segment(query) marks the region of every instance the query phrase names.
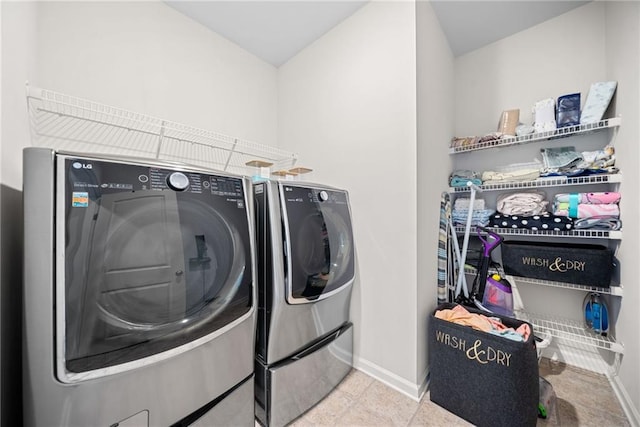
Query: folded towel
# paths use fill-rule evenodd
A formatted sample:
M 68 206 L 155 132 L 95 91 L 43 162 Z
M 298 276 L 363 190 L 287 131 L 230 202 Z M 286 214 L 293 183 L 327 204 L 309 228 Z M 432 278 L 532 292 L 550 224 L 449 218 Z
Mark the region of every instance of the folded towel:
M 478 178 L 472 178 L 470 179 L 468 178 L 452 177 L 450 181 L 450 186 L 453 187 L 466 187 L 468 186 L 468 182 L 472 182 L 474 184 L 479 186 L 482 185 L 482 181 Z
M 566 146 L 562 147 L 556 147 L 542 148 L 541 151 L 544 167 L 548 169 L 569 169 L 578 165 L 582 160 L 582 156 L 577 152 L 573 146 Z
M 455 187 L 466 187 L 469 181 L 476 185 L 481 185 L 482 183 L 479 173 L 475 171 L 471 170 L 458 169 L 453 171 L 450 175 L 450 186 Z
M 622 228 L 622 223 L 620 219 L 615 217 L 607 216 L 598 216 L 594 217 L 590 217 L 581 219 L 574 220 L 574 229 L 586 229 L 609 230 L 618 230 Z
M 485 210 L 472 210 L 472 216 L 471 225 L 477 226 L 478 225 L 483 226 L 488 225 L 489 217 L 496 212 L 493 210 L 483 209 Z M 452 220 L 455 225 L 466 225 L 467 220 L 469 211 L 463 209 L 457 210 L 455 208 L 452 212 Z
M 592 192 L 590 193 L 566 193 L 558 194 L 554 196 L 554 202 L 570 202 L 572 197 L 576 199 L 578 203 L 603 204 L 607 204 L 616 203 L 620 202 L 621 194 L 617 192 Z
M 470 198 L 457 198 L 454 203 L 454 209 L 459 210 L 468 210 L 470 206 Z M 484 199 L 474 199 L 473 210 L 485 210 L 485 203 Z
M 507 215 L 533 215 L 545 213 L 547 209 L 548 201 L 545 200 L 545 193 L 538 191 L 532 191 L 528 192 L 522 192 L 505 194 L 498 197 L 497 202 L 497 211 Z
M 563 202 L 561 203 L 554 204 L 553 213 L 554 215 L 571 217 L 572 218 L 585 218 L 599 216 L 606 216 L 619 217 L 620 213 L 618 204 L 589 204 L 579 203 L 572 208 L 568 202 Z

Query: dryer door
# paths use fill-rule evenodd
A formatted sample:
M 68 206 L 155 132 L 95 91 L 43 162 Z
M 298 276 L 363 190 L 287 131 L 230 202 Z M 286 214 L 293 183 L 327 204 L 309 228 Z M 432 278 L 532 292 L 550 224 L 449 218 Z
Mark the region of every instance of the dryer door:
M 59 238 L 65 249 L 64 266 L 58 279 L 58 378 L 65 382 L 74 382 L 128 369 L 177 354 L 192 345 L 211 339 L 248 314 L 252 307 L 252 247 L 242 179 L 87 159 L 74 158 L 59 162 L 64 171 L 64 200 L 60 206 L 65 220 L 60 226 Z
M 281 183 L 280 195 L 285 221 L 285 234 L 287 257 L 287 301 L 292 304 L 312 302 L 326 298 L 348 287 L 354 280 L 354 250 L 350 212 L 347 193 L 341 190 L 307 187 Z

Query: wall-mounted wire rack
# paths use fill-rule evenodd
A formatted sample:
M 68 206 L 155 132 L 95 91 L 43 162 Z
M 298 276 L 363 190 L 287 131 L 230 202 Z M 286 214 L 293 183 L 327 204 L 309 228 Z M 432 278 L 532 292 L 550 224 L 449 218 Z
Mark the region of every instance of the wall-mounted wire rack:
M 470 142 L 459 146 L 451 146 L 449 150 L 450 155 L 464 152 L 503 147 L 528 143 L 581 134 L 612 128 L 617 129 L 621 123 L 621 117 L 614 117 L 594 123 L 582 124 L 560 128 L 550 131 L 500 139 L 483 142 L 476 142 L 473 138 L 469 138 Z
M 623 287 L 619 285 L 607 287 L 600 287 L 562 282 L 544 280 L 532 278 L 517 276 L 507 275 L 507 279 L 509 279 L 513 282 L 529 284 L 533 285 L 546 286 L 581 291 L 592 292 L 623 297 Z
M 540 178 L 530 181 L 510 182 L 490 184 L 484 184 L 479 186 L 482 191 L 496 191 L 516 189 L 525 189 L 547 187 L 555 187 L 568 186 L 596 184 L 617 183 L 622 183 L 622 174 L 617 173 L 615 174 L 597 174 L 584 176 L 570 177 L 563 176 L 544 178 Z M 449 192 L 462 193 L 466 193 L 470 192 L 469 187 L 451 187 Z
M 581 229 L 576 229 L 567 231 L 545 230 L 518 229 L 516 228 L 495 228 L 491 227 L 490 229 L 503 236 L 551 237 L 566 238 L 596 238 L 614 240 L 622 240 L 622 231 L 618 230 Z M 465 231 L 465 226 L 456 226 L 455 230 L 458 235 L 462 235 Z M 472 234 L 477 232 L 476 226 L 472 226 L 471 229 Z
M 556 338 L 581 343 L 622 354 L 625 348 L 610 335 L 604 336 L 587 329 L 582 322 L 548 315 L 536 314 L 523 311 L 518 311 L 515 316 L 519 319 L 526 320 L 533 324 L 536 331 L 541 330 L 549 331 Z
M 254 169 L 246 164 L 254 161 L 262 161 L 272 164 L 273 170 L 291 169 L 297 161 L 297 155 L 278 148 L 253 142 L 118 108 L 60 93 L 27 85 L 27 101 L 31 132 L 32 145 L 70 152 L 137 157 L 177 162 L 234 173 L 250 175 Z

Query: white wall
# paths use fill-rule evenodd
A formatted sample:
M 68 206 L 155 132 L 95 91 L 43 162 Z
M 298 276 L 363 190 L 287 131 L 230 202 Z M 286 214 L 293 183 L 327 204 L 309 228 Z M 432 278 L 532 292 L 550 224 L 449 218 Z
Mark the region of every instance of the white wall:
M 39 10 L 39 54 L 41 77 L 40 82 L 32 82 L 39 86 L 202 128 L 266 144 L 276 145 L 277 90 L 276 69 L 234 44 L 214 33 L 161 2 L 41 2 Z
M 622 402 L 627 402 L 627 412 L 636 425 L 640 425 L 640 373 L 637 368 L 640 360 L 640 331 L 637 327 L 640 323 L 640 288 L 638 284 L 637 266 L 640 249 L 640 227 L 637 220 L 640 209 L 640 147 L 638 143 L 640 139 L 640 63 L 640 2 L 607 2 L 605 7 L 606 23 L 606 65 L 608 78 L 619 82 L 616 98 L 616 112 L 623 118 L 616 143 L 620 154 L 617 163 L 624 175 L 624 182 L 620 185 L 623 196 L 621 203 L 621 215 L 624 221 L 624 232 L 618 255 L 622 266 L 621 281 L 624 286 L 624 295 L 621 312 L 617 322 L 617 339 L 624 344 L 625 353 L 619 376 L 615 379 Z
M 546 98 L 555 98 L 559 95 L 580 92 L 585 97 L 592 82 L 605 78 L 606 65 L 603 60 L 605 53 L 603 7 L 602 3 L 593 3 L 567 13 L 457 58 L 456 63 L 456 136 L 479 135 L 495 131 L 502 111 L 519 108 L 521 121 L 531 124 L 531 109 L 536 101 Z
M 11 399 L 20 398 L 20 334 L 19 315 L 21 295 L 22 231 L 21 191 L 22 183 L 22 148 L 30 145 L 25 94 L 25 83 L 114 106 L 265 144 L 275 145 L 277 140 L 277 69 L 208 30 L 161 2 L 1 2 L 2 56 L 1 83 L 2 95 L 0 180 L 2 283 L 0 298 L 2 306 L 2 425 L 21 425 L 13 415 L 21 410 Z M 9 379 L 7 373 L 18 377 Z
M 448 190 L 447 178 L 451 170 L 451 163 L 448 151 L 449 141 L 454 132 L 454 58 L 430 3 L 425 1 L 420 1 L 416 3 L 417 10 L 417 128 L 418 134 L 417 167 L 418 189 L 417 195 L 418 211 L 418 268 L 417 291 L 417 360 L 416 383 L 422 385 L 425 381 L 428 368 L 428 343 L 427 322 L 437 305 L 437 251 L 440 208 L 440 199 L 442 192 Z
M 350 190 L 357 259 L 357 281 L 352 298 L 352 315 L 355 325 L 355 365 L 411 395 L 416 395 L 416 286 L 417 282 L 416 81 L 416 61 L 415 4 L 404 1 L 370 2 L 279 69 L 279 138 L 282 148 L 294 150 L 300 155 L 300 163 L 314 167 L 313 180 Z
M 0 215 L 3 219 L 0 223 L 0 305 L 1 321 L 0 348 L 2 364 L 0 368 L 1 382 L 1 402 L 0 425 L 21 425 L 21 335 L 20 331 L 22 266 L 22 237 L 21 148 L 28 144 L 29 134 L 27 125 L 25 95 L 25 83 L 26 79 L 35 77 L 36 60 L 36 3 L 22 3 L 0 2 L 1 36 L 0 100 L 1 106 L 0 127 Z
M 636 270 L 639 235 L 637 220 L 639 193 L 637 187 L 640 155 L 638 147 L 639 85 L 640 37 L 638 33 L 639 7 L 636 2 L 597 2 L 591 3 L 456 59 L 456 136 L 481 135 L 495 130 L 502 110 L 519 108 L 522 122 L 532 124 L 531 107 L 538 100 L 576 92 L 581 92 L 583 105 L 592 82 L 618 80 L 618 90 L 615 103 L 615 114 L 622 116 L 622 124 L 615 140 L 617 163 L 623 174 L 621 210 L 624 222 L 623 237 L 618 253 L 621 263 L 621 282 L 624 287 L 624 298 L 611 297 L 610 306 L 621 306 L 615 330 L 616 339 L 626 346 L 619 377 L 613 381 L 632 421 L 640 423 L 637 411 L 640 401 L 640 378 L 636 369 L 640 360 L 638 325 L 640 321 L 640 313 L 637 308 L 640 301 Z M 519 286 L 526 308 L 534 312 L 578 319 L 582 318 L 582 301 L 585 293 L 560 289 L 544 289 L 534 286 Z M 528 144 L 518 147 L 484 151 L 472 156 L 458 155 L 455 160 L 468 167 L 490 163 L 494 166 L 531 161 L 538 156 L 539 145 Z M 606 132 L 568 140 L 565 145 L 575 145 L 579 151 L 589 149 L 587 144 L 607 144 Z M 601 355 L 610 362 L 613 354 L 604 350 Z M 549 141 L 556 145 L 565 141 Z

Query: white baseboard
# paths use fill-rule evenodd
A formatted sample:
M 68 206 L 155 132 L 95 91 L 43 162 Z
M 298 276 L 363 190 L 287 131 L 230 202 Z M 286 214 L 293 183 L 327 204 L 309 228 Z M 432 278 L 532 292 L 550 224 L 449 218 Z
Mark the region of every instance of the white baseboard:
M 427 383 L 427 371 L 424 372 L 423 379 L 420 384 L 415 384 L 367 360 L 360 358 L 354 356 L 353 364 L 354 368 L 359 370 L 414 400 L 419 402 L 426 391 Z
M 632 426 L 640 426 L 640 414 L 637 409 L 633 403 L 624 386 L 617 375 L 615 376 L 610 376 L 609 380 L 616 395 L 624 411 L 627 418 Z

